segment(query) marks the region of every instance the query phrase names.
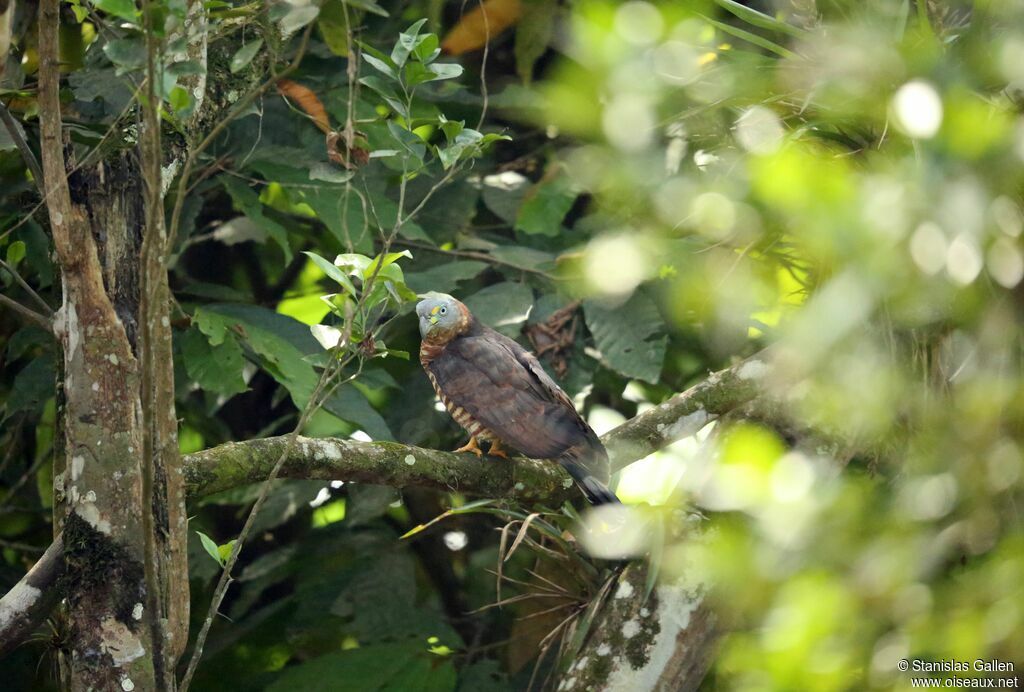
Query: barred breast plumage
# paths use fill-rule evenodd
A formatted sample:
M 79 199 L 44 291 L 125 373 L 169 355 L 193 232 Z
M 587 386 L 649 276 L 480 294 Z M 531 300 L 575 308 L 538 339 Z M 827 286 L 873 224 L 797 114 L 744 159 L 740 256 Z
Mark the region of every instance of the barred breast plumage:
M 454 404 L 449 397 L 447 397 L 439 386 L 435 376 L 427 370 L 428 377 L 433 387 L 438 398 L 445 407 L 449 414 L 467 433 L 480 439 L 489 441 L 495 439 L 495 435 L 484 427 L 476 420 L 463 408 Z

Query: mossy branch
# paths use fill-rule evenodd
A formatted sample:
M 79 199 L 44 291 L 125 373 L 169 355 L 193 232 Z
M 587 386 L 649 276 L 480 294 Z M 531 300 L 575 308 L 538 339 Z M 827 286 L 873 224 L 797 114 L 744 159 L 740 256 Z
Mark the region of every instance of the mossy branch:
M 525 505 L 544 504 L 554 507 L 577 494 L 567 474 L 555 463 L 520 458 L 479 460 L 472 455 L 420 448 L 392 442 L 367 442 L 329 438 L 298 438 L 289 451 L 287 435 L 225 444 L 183 457 L 187 495 L 193 499 L 266 479 L 281 456 L 287 453 L 279 474 L 282 478 L 334 480 L 401 487 L 419 486 L 460 492 L 474 496 L 510 499 Z M 757 357 L 711 375 L 698 385 L 633 418 L 608 433 L 603 439 L 611 454 L 613 469 L 619 469 L 699 430 L 704 425 L 756 398 L 769 366 Z M 55 590 L 62 571 L 63 548 L 59 537 L 32 571 L 2 600 L 4 604 L 26 603 L 32 609 L 23 611 L 15 605 L 0 611 L 0 652 L 10 651 L 48 615 L 49 609 L 13 596 L 24 592 L 24 583 L 39 591 Z
M 398 487 L 415 486 L 462 492 L 476 496 L 503 497 L 529 504 L 540 502 L 559 503 L 573 494 L 571 484 L 557 465 L 520 458 L 510 461 L 489 457 L 479 461 L 475 456 L 421 448 L 392 442 L 364 442 L 344 439 L 299 437 L 288 453 L 279 475 L 284 478 L 344 481 Z M 186 456 L 184 468 L 187 491 L 190 497 L 200 497 L 265 479 L 274 463 L 288 447 L 287 435 L 225 444 Z
M 400 487 L 416 486 L 461 492 L 473 496 L 511 499 L 526 505 L 541 503 L 554 506 L 577 495 L 568 476 L 556 464 L 519 457 L 508 460 L 486 458 L 479 461 L 475 456 L 420 448 L 392 442 L 368 442 L 331 438 L 298 438 L 281 470 L 281 478 L 336 480 Z M 603 440 L 611 455 L 613 470 L 617 470 L 701 429 L 704 425 L 754 398 L 759 392 L 759 382 L 768 368 L 762 360 L 752 359 L 711 375 L 700 384 L 633 418 L 606 434 Z M 183 457 L 188 496 L 193 498 L 264 480 L 288 444 L 286 436 L 228 443 Z

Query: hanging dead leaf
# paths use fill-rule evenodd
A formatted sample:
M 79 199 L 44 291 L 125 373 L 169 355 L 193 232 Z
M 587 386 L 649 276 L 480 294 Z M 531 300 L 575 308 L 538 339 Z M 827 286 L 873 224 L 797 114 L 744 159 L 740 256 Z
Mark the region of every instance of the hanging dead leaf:
M 347 169 L 352 170 L 366 164 L 370 157 L 369 145 L 365 134 L 359 131 L 353 133 L 351 146 L 347 145 L 343 133 L 333 132 L 327 133 L 326 140 L 327 155 L 330 161 Z
M 579 301 L 575 301 L 554 312 L 546 321 L 528 326 L 524 330 L 538 358 L 547 358 L 559 377 L 564 377 L 568 370 L 568 360 L 575 342 L 577 323 L 576 312 L 580 305 Z
M 312 90 L 292 80 L 282 79 L 277 82 L 277 89 L 284 96 L 295 102 L 313 121 L 315 125 L 325 133 L 330 133 L 332 129 L 327 112 L 321 101 Z
M 462 16 L 460 20 L 447 34 L 442 43 L 442 50 L 449 55 L 459 55 L 482 48 L 486 43 L 511 26 L 517 23 L 522 14 L 521 0 L 486 0 Z

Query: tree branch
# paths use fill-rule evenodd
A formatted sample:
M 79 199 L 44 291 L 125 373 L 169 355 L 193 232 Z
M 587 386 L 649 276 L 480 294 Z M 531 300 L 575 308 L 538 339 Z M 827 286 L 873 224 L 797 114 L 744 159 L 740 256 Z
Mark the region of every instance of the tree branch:
M 17 312 L 27 319 L 37 324 L 47 331 L 52 333 L 53 329 L 52 323 L 48 318 L 4 295 L 0 293 L 0 303 L 6 305 L 16 312 Z
M 336 480 L 402 487 L 416 486 L 456 491 L 476 496 L 510 499 L 527 505 L 541 503 L 556 505 L 577 495 L 568 475 L 555 463 L 520 458 L 482 461 L 474 457 L 390 442 L 364 442 L 344 439 L 299 437 L 288 452 L 278 475 L 284 478 Z M 703 426 L 750 401 L 761 392 L 760 384 L 769 368 L 761 357 L 755 357 L 711 375 L 705 381 L 630 420 L 603 436 L 617 470 L 699 430 Z M 226 444 L 184 456 L 183 461 L 187 495 L 193 499 L 265 479 L 288 448 L 288 435 Z M 0 656 L 16 646 L 44 620 L 57 596 L 40 599 L 38 594 L 24 607 L 5 606 L 24 602 L 25 586 L 48 593 L 57 593 L 56 584 L 63 561 L 61 538 L 57 538 L 37 564 L 0 603 Z M 54 598 L 44 609 L 44 600 Z
M 475 457 L 387 442 L 364 442 L 344 439 L 299 437 L 289 452 L 279 475 L 283 478 L 334 480 L 401 487 L 417 486 L 462 492 L 475 496 L 504 497 L 526 503 L 545 501 L 559 503 L 572 495 L 572 488 L 564 482 L 568 477 L 554 464 L 518 458 L 510 461 L 496 460 L 479 460 Z M 197 497 L 264 480 L 288 444 L 288 435 L 226 444 L 185 456 L 184 468 L 187 491 L 190 497 Z
M 481 462 L 475 457 L 387 442 L 367 442 L 330 438 L 300 438 L 289 454 L 279 474 L 286 478 L 337 480 L 401 487 L 415 486 L 462 492 L 473 496 L 509 498 L 528 505 L 540 502 L 556 505 L 576 495 L 568 476 L 554 463 L 519 458 Z M 707 380 L 620 425 L 602 438 L 611 456 L 615 471 L 701 429 L 704 425 L 753 399 L 760 391 L 759 383 L 768 366 L 756 357 L 709 376 Z M 225 444 L 185 456 L 184 466 L 188 496 L 195 498 L 264 479 L 287 445 L 287 435 Z
M 19 151 L 26 165 L 31 172 L 35 183 L 40 192 L 44 193 L 43 173 L 39 163 L 18 127 L 17 123 L 4 104 L 0 101 L 0 118 Z M 0 59 L 0 71 L 2 71 L 2 63 L 7 59 L 5 54 Z
M 49 614 L 61 595 L 61 591 L 56 585 L 64 570 L 64 549 L 62 536 L 58 536 L 26 575 L 4 596 L 0 599 L 0 660 L 29 637 Z
M 702 382 L 672 397 L 658 406 L 627 421 L 601 438 L 609 452 L 613 471 L 617 471 L 678 440 L 694 434 L 709 423 L 758 396 L 763 390 L 762 383 L 769 370 L 765 354 L 762 352 L 734 366 L 712 374 Z

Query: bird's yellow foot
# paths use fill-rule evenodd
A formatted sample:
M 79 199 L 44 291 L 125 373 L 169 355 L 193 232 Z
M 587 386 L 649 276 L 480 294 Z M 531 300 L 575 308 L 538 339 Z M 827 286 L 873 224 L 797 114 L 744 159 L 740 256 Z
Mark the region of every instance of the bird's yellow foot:
M 491 444 L 488 453 L 489 456 L 493 456 L 498 457 L 505 459 L 509 458 L 507 452 L 500 447 L 500 443 L 497 439 L 491 442 Z
M 483 454 L 483 450 L 478 446 L 478 442 L 476 436 L 471 436 L 469 442 L 465 445 L 455 450 L 454 453 L 469 452 L 475 453 L 477 457 L 481 457 Z

